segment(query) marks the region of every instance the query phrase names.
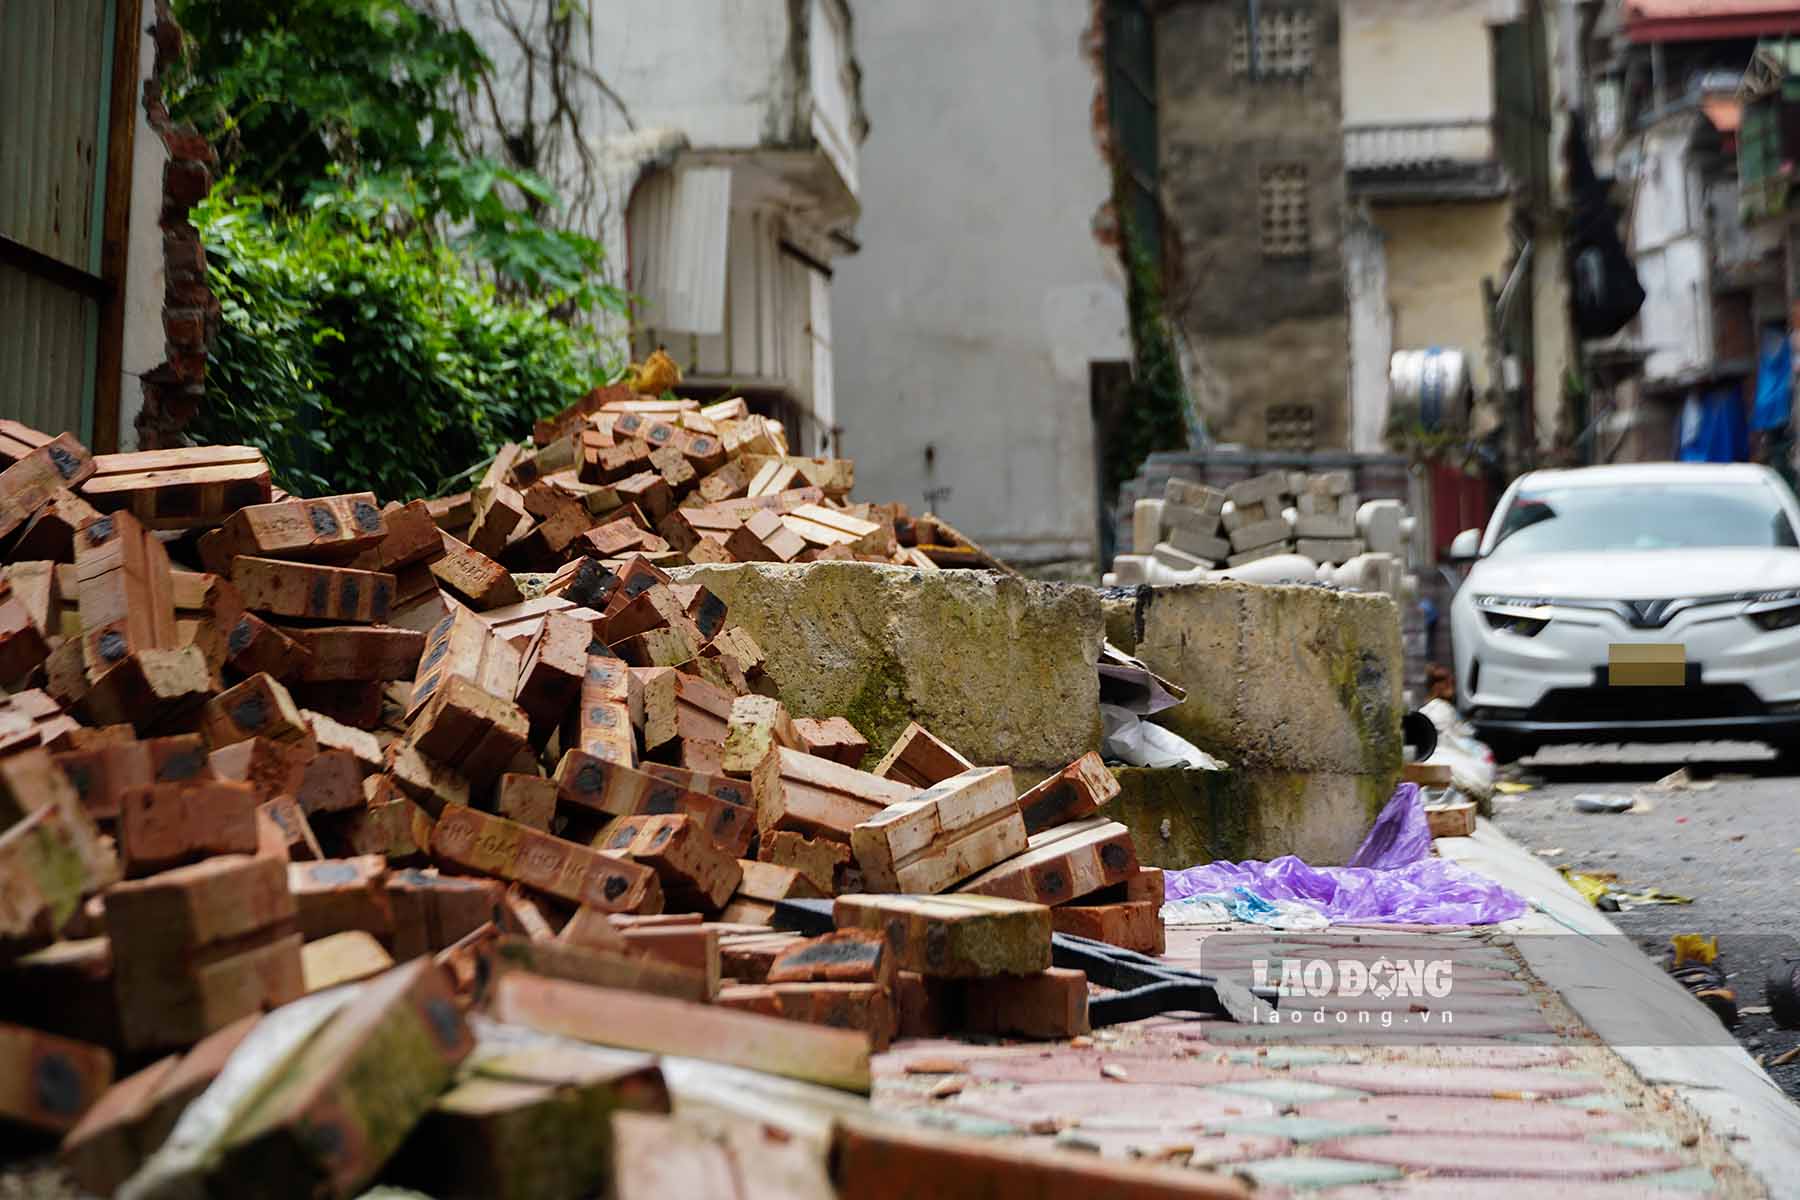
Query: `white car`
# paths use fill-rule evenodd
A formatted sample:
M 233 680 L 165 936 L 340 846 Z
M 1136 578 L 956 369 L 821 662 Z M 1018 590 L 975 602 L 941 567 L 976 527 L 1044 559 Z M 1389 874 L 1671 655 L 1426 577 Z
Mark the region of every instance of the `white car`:
M 1453 543 L 1451 557 L 1475 562 L 1451 606 L 1458 705 L 1502 762 L 1552 742 L 1765 741 L 1784 754 L 1800 751 L 1800 501 L 1777 475 L 1762 466 L 1654 463 L 1528 473 L 1506 490 L 1486 531 L 1466 530 Z

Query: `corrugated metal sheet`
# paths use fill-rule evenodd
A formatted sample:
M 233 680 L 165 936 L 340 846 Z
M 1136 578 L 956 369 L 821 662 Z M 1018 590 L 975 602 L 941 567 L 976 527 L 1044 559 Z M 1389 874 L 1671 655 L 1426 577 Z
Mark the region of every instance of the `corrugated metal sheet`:
M 92 300 L 0 263 L 0 414 L 46 431 L 76 430 L 87 436 L 84 418 L 92 368 L 89 347 L 97 331 L 97 305 Z
M 103 67 L 111 37 L 108 0 L 0 0 L 0 149 L 0 232 L 70 265 L 92 272 L 97 271 L 97 248 L 92 217 L 100 175 L 100 144 L 107 100 Z
M 0 234 L 82 272 L 99 274 L 112 37 L 116 16 L 113 0 L 0 0 Z M 11 266 L 0 267 L 0 413 L 52 432 L 70 428 L 90 438 L 99 306 L 91 298 Z
M 660 171 L 643 181 L 632 196 L 629 218 L 631 288 L 642 301 L 645 321 L 666 330 L 710 335 L 724 330 L 727 253 L 732 171 L 727 167 L 680 166 L 670 171 Z

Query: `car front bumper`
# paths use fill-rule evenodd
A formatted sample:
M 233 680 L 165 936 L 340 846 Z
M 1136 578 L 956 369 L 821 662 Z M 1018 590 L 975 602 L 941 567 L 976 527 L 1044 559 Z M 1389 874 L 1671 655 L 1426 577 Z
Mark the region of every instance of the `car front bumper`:
M 1467 596 L 1458 596 L 1453 623 L 1457 644 L 1457 675 L 1461 706 L 1479 735 L 1489 740 L 1578 741 L 1800 740 L 1800 627 L 1766 632 L 1743 616 L 1741 604 L 1686 611 L 1661 628 L 1639 629 L 1612 612 L 1551 606 L 1550 622 L 1532 638 L 1493 628 Z M 1606 682 L 1611 646 L 1628 643 L 1674 643 L 1683 646 L 1687 664 L 1685 684 L 1660 687 L 1614 687 Z

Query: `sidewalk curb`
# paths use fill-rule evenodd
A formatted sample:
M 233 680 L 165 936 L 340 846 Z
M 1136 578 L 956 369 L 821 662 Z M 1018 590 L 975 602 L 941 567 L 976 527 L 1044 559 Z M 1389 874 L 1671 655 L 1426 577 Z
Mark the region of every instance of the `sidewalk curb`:
M 1483 819 L 1472 837 L 1439 839 L 1434 843 L 1440 856 L 1478 872 L 1524 895 L 1534 906 L 1524 917 L 1495 927 L 1506 934 L 1564 934 L 1556 940 L 1534 936 L 1515 943 L 1527 966 L 1648 1084 L 1669 1088 L 1711 1127 L 1733 1156 L 1774 1196 L 1800 1195 L 1794 1165 L 1800 1162 L 1800 1111 L 1740 1045 L 1718 1045 L 1719 1020 L 1631 943 L 1616 925 L 1573 890 L 1554 869 Z

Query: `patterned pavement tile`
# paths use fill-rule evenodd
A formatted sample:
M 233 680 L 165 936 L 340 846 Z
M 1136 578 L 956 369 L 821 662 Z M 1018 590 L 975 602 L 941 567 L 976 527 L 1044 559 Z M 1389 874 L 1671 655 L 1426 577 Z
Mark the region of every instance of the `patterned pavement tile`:
M 1384 1164 L 1409 1171 L 1458 1176 L 1481 1176 L 1511 1178 L 1620 1179 L 1671 1170 L 1687 1165 L 1679 1155 L 1591 1140 L 1504 1137 L 1487 1138 L 1458 1135 L 1392 1133 L 1378 1136 L 1354 1136 L 1326 1143 L 1318 1148 L 1321 1154 L 1344 1160 Z
M 1325 1158 L 1280 1158 L 1240 1164 L 1233 1170 L 1248 1175 L 1261 1187 L 1284 1187 L 1299 1190 L 1330 1188 L 1397 1178 L 1402 1174 L 1398 1169 L 1381 1165 Z
M 1216 1063 L 1210 1060 L 1143 1053 L 1097 1053 L 1065 1050 L 1059 1053 L 1029 1057 L 994 1057 L 971 1062 L 968 1072 L 976 1078 L 1014 1082 L 1086 1082 L 1110 1078 L 1117 1082 L 1190 1084 L 1198 1086 L 1237 1081 L 1251 1081 L 1265 1076 L 1251 1067 Z M 1102 1072 L 1107 1067 L 1123 1075 L 1123 1079 Z
M 1287 1078 L 1274 1078 L 1217 1085 L 1211 1090 L 1245 1096 L 1254 1096 L 1281 1106 L 1293 1106 L 1310 1102 L 1357 1097 L 1362 1094 L 1356 1090 L 1309 1079 Z
M 1300 1073 L 1306 1078 L 1326 1084 L 1381 1094 L 1515 1098 L 1515 1094 L 1554 1099 L 1597 1092 L 1604 1089 L 1604 1082 L 1596 1076 L 1547 1070 L 1514 1070 L 1474 1067 L 1439 1067 L 1368 1063 L 1312 1068 Z
M 987 1088 L 965 1093 L 956 1100 L 958 1108 L 1026 1126 L 1049 1122 L 1116 1129 L 1194 1128 L 1233 1118 L 1273 1115 L 1276 1105 L 1263 1097 L 1233 1094 L 1216 1089 L 1163 1084 L 1145 1084 L 1052 1082 L 1024 1084 L 1012 1089 Z
M 1377 1124 L 1391 1131 L 1428 1134 L 1481 1134 L 1487 1136 L 1573 1138 L 1632 1130 L 1636 1122 L 1617 1112 L 1586 1112 L 1550 1102 L 1464 1098 L 1448 1104 L 1444 1097 L 1396 1095 L 1356 1100 L 1339 1100 L 1303 1105 L 1297 1110 L 1301 1116 L 1338 1121 L 1361 1121 Z
M 1329 1119 L 1318 1117 L 1297 1115 L 1231 1121 L 1216 1127 L 1226 1134 L 1260 1134 L 1281 1137 L 1303 1144 L 1330 1140 L 1357 1135 L 1378 1135 L 1389 1131 L 1380 1120 Z

